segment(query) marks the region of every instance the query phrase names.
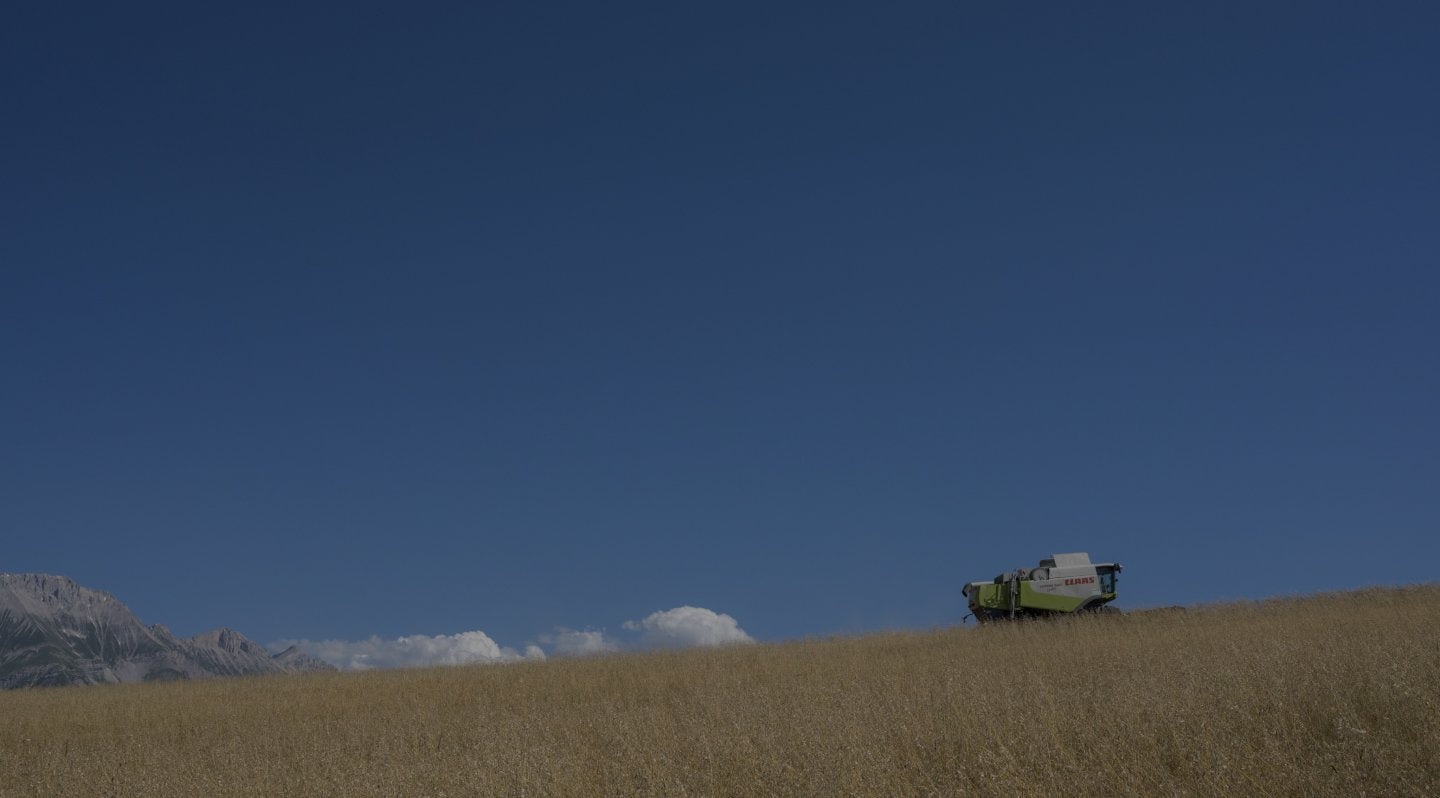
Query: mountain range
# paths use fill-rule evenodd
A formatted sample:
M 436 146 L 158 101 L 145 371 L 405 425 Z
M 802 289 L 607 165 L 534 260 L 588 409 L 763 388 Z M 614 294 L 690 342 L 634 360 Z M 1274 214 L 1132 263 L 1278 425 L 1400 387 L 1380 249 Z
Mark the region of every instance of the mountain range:
M 83 587 L 67 577 L 44 574 L 0 574 L 0 688 L 142 682 L 329 670 L 334 667 L 293 647 L 275 654 L 226 627 L 186 638 L 177 637 L 162 625 L 144 625 L 125 605 L 109 593 Z

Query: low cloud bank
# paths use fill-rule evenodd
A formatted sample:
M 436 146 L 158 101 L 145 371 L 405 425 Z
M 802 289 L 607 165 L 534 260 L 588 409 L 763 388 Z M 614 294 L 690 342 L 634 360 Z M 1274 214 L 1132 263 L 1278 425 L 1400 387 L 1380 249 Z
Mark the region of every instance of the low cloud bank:
M 585 656 L 653 648 L 678 648 L 755 643 L 732 616 L 699 607 L 683 606 L 650 614 L 644 619 L 622 623 L 622 633 L 612 636 L 603 630 L 558 628 L 553 633 L 540 635 L 522 651 L 500 645 L 479 629 L 452 635 L 417 635 L 385 640 L 377 636 L 361 641 L 288 639 L 271 642 L 270 649 L 278 651 L 295 644 L 303 651 L 346 671 L 541 660 L 548 656 Z
M 552 634 L 539 636 L 539 642 L 547 648 L 551 654 L 561 656 L 583 656 L 616 652 L 622 649 L 621 643 L 606 636 L 603 631 L 588 630 L 582 631 L 568 629 L 561 627 Z
M 670 610 L 653 613 L 641 621 L 627 621 L 622 628 L 641 633 L 640 643 L 646 647 L 679 647 L 712 646 L 741 643 L 754 643 L 754 639 L 740 628 L 736 619 L 729 615 L 698 607 L 682 606 Z
M 611 635 L 602 630 L 577 631 L 563 627 L 548 635 L 541 635 L 538 639 L 550 656 L 581 656 L 659 648 L 682 648 L 754 643 L 754 639 L 742 629 L 732 616 L 707 609 L 688 605 L 653 613 L 641 620 L 628 621 L 621 625 L 621 634 Z
M 544 659 L 543 650 L 537 646 L 529 645 L 523 653 L 498 644 L 482 631 L 470 631 L 452 635 L 423 636 L 417 635 L 385 640 L 377 636 L 361 641 L 326 640 L 282 640 L 271 644 L 271 649 L 281 649 L 293 645 L 310 654 L 343 670 L 364 670 L 445 665 L 510 662 L 528 659 Z

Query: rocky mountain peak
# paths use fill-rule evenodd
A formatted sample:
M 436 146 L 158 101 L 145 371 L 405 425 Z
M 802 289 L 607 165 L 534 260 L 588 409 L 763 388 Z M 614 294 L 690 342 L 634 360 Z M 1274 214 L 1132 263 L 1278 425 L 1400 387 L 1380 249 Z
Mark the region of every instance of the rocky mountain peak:
M 286 657 L 272 656 L 267 650 L 232 629 L 222 627 L 187 639 L 178 639 L 161 625 L 146 626 L 112 594 L 83 587 L 67 577 L 47 574 L 0 574 L 0 687 L 10 687 L 205 678 L 214 676 L 332 670 L 331 666 L 300 652 L 282 652 Z
M 274 656 L 275 661 L 288 665 L 293 671 L 334 670 L 334 667 L 306 653 L 297 646 L 292 645 Z
M 0 577 L 0 609 L 24 610 L 33 614 L 51 614 L 59 612 L 79 611 L 98 606 L 122 605 L 111 594 L 82 587 L 66 576 L 33 573 L 15 574 L 2 573 Z
M 268 657 L 268 651 L 262 646 L 251 641 L 240 633 L 226 627 L 222 627 L 190 637 L 189 641 L 198 645 L 211 647 L 234 654 L 264 654 Z

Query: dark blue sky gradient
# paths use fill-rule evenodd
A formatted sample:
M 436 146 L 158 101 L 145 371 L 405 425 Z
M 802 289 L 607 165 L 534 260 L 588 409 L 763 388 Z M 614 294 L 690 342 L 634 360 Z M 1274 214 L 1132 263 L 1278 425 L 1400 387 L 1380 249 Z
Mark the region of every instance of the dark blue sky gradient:
M 687 602 L 728 613 L 761 639 L 959 621 L 961 583 L 1071 549 L 1126 563 L 1122 604 L 1154 605 L 1433 579 L 1440 554 L 1440 102 L 1440 9 L 1414 4 L 1001 4 L 475 4 L 470 8 L 353 4 L 222 8 L 35 4 L 7 9 L 0 31 L 0 219 L 0 570 L 60 572 L 118 594 L 144 618 L 189 634 L 224 622 L 259 640 L 484 631 L 513 646 L 557 626 L 609 626 Z

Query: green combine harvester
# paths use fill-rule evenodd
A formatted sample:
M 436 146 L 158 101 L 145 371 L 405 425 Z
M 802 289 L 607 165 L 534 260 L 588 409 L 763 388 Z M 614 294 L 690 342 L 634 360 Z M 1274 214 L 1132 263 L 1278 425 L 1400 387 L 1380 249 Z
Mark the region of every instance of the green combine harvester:
M 991 621 L 1095 611 L 1116 611 L 1107 605 L 1116 598 L 1116 580 L 1122 566 L 1118 563 L 1091 563 L 1088 553 L 1055 554 L 1052 558 L 1041 560 L 1037 568 L 1024 568 L 1001 574 L 988 582 L 970 582 L 963 590 L 972 613 L 981 624 Z

